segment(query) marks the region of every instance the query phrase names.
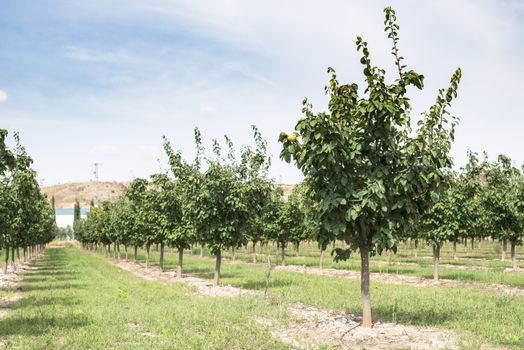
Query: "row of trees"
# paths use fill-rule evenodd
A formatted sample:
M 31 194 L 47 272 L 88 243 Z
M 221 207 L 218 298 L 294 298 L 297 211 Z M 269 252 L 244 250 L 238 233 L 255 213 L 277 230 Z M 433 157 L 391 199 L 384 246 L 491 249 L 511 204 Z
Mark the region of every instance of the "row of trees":
M 221 255 L 224 250 L 237 248 L 249 242 L 278 241 L 284 261 L 284 249 L 291 241 L 298 246 L 303 239 L 316 239 L 323 254 L 331 242 L 344 241 L 347 245 L 332 252 L 335 260 L 345 260 L 358 250 L 361 261 L 361 289 L 364 327 L 372 326 L 370 290 L 369 257 L 387 251 L 396 252 L 398 244 L 407 239 L 424 239 L 434 246 L 436 279 L 441 246 L 444 241 L 456 242 L 462 237 L 473 239 L 487 235 L 511 244 L 513 261 L 515 247 L 521 240 L 524 229 L 522 172 L 512 166 L 508 158 L 501 157 L 495 162 L 481 161 L 472 153 L 468 165 L 457 173 L 453 173 L 450 152 L 458 120 L 449 113 L 451 102 L 455 99 L 462 73 L 459 68 L 453 74 L 448 88 L 439 90 L 436 101 L 415 125 L 411 120 L 411 106 L 408 91 L 412 88 L 423 89 L 424 76 L 407 68 L 399 51 L 398 26 L 395 12 L 389 7 L 384 10 L 386 32 L 391 41 L 397 76 L 393 82 L 386 82 L 385 70 L 373 65 L 367 43 L 359 36 L 355 44 L 361 55 L 365 86 L 363 94 L 357 84 L 341 84 L 332 68 L 327 69 L 331 76 L 325 92 L 329 95 L 328 112 L 315 113 L 307 99 L 303 101 L 303 117 L 297 123 L 293 134 L 281 133 L 279 139 L 283 147 L 281 158 L 296 165 L 304 174 L 304 181 L 286 201 L 266 175 L 270 163 L 265 142 L 254 127 L 255 148 L 243 147 L 237 161 L 232 143 L 226 136 L 226 155 L 215 139 L 210 156 L 205 154 L 199 131 L 195 130 L 196 158 L 188 163 L 164 138 L 164 147 L 169 159 L 171 174 L 155 174 L 150 180 L 135 179 L 119 200 L 93 208 L 85 221 L 81 221 L 75 235 L 87 246 L 112 244 L 117 252 L 120 245 L 137 247 L 145 246 L 148 253 L 152 244 L 160 244 L 162 269 L 164 245 L 179 249 L 179 277 L 182 269 L 183 250 L 193 243 L 206 245 L 216 257 L 215 284 L 219 281 Z
M 193 245 L 206 246 L 216 259 L 214 279 L 216 285 L 219 281 L 222 253 L 227 250 L 234 250 L 251 242 L 254 248 L 258 242 L 265 243 L 270 240 L 278 242 L 283 260 L 286 246 L 291 242 L 297 246 L 311 234 L 311 225 L 306 225 L 306 213 L 302 187 L 297 186 L 286 201 L 281 190 L 266 174 L 271 160 L 267 153 L 267 143 L 253 125 L 254 147 L 244 146 L 240 151 L 238 160 L 233 144 L 229 138 L 225 137 L 226 153 L 217 140 L 213 141 L 211 154 L 206 154 L 199 130 L 195 129 L 196 157 L 192 162 L 185 162 L 180 151 L 174 151 L 168 140 L 164 138 L 164 148 L 168 157 L 171 170 L 170 174 L 164 173 L 154 174 L 148 179 L 135 179 L 126 189 L 123 195 L 115 201 L 102 203 L 96 207 L 92 207 L 86 219 L 75 221 L 75 236 L 88 248 L 103 246 L 108 253 L 112 245 L 114 257 L 120 256 L 121 245 L 128 259 L 128 247 L 133 247 L 135 260 L 138 248 L 145 246 L 147 267 L 151 246 L 158 245 L 160 253 L 160 269 L 164 269 L 164 250 L 166 246 L 177 249 L 179 253 L 177 275 L 181 278 L 184 250 Z M 256 260 L 256 251 L 252 256 Z
M 23 249 L 23 258 L 26 259 L 30 255 L 35 254 L 43 249 L 45 244 L 49 242 L 55 237 L 57 230 L 55 219 L 54 209 L 40 189 L 36 177 L 36 173 L 31 167 L 32 161 L 21 144 L 18 134 L 14 134 L 15 147 L 11 150 L 7 145 L 8 131 L 0 128 L 0 245 L 4 251 L 4 272 L 6 274 L 10 255 L 11 263 L 15 265 L 15 255 L 20 260 L 20 249 Z
M 419 223 L 418 237 L 422 238 L 432 244 L 434 259 L 434 279 L 439 280 L 439 273 L 438 269 L 441 245 L 446 241 L 453 242 L 455 255 L 457 242 L 463 239 L 478 240 L 488 238 L 501 241 L 502 247 L 502 260 L 505 259 L 507 242 L 510 242 L 512 267 L 517 269 L 517 261 L 515 251 L 516 246 L 521 244 L 524 236 L 524 174 L 522 170 L 512 166 L 511 161 L 508 157 L 501 155 L 494 161 L 490 162 L 485 154 L 483 161 L 479 161 L 478 156 L 473 153 L 469 153 L 469 162 L 459 173 L 450 173 L 446 184 L 438 194 L 438 198 L 433 205 L 423 216 Z

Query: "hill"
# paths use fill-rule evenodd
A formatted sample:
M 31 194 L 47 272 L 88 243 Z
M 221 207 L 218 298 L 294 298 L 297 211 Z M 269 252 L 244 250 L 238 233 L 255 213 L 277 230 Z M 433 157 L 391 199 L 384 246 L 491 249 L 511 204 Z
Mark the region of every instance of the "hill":
M 107 182 L 97 182 L 90 181 L 88 182 L 81 182 L 67 183 L 43 187 L 42 191 L 51 199 L 53 195 L 55 199 L 55 204 L 57 208 L 72 208 L 76 200 L 79 200 L 81 207 L 89 207 L 91 201 L 97 193 L 99 200 L 111 200 L 116 198 L 122 193 L 129 182 L 119 182 L 115 181 Z M 294 186 L 289 184 L 281 184 L 286 199 L 291 192 Z
M 89 207 L 91 201 L 97 194 L 100 201 L 101 200 L 111 200 L 119 196 L 123 191 L 128 183 L 129 182 L 118 182 L 114 181 L 110 182 L 96 182 L 91 181 L 87 182 L 81 182 L 67 183 L 43 187 L 42 190 L 48 197 L 50 200 L 54 195 L 56 208 L 69 208 L 73 207 L 76 200 L 80 202 L 81 207 Z

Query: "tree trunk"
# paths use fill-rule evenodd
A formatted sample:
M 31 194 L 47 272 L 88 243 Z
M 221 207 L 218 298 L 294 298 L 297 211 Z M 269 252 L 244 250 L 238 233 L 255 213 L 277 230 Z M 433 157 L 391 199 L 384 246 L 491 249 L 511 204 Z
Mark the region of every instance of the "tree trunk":
M 440 244 L 434 244 L 433 247 L 434 267 L 434 281 L 437 282 L 439 281 L 439 269 L 440 249 Z
M 467 248 L 467 237 L 465 237 L 464 240 L 464 247 Z
M 160 243 L 160 257 L 159 261 L 160 269 L 163 273 L 164 271 L 164 242 Z
M 319 262 L 320 268 L 322 271 L 324 267 L 324 261 L 325 249 L 321 247 L 320 260 L 320 264 Z
M 299 252 L 300 242 L 296 242 L 296 257 L 300 256 L 299 255 Z
M 256 241 L 253 241 L 252 254 L 252 260 L 253 264 L 256 264 L 257 263 L 256 248 Z
M 200 255 L 201 258 L 203 258 L 204 252 L 204 244 L 201 244 Z
M 146 258 L 146 268 L 150 267 L 149 266 L 150 250 L 150 244 L 146 244 L 146 253 L 147 251 Z
M 457 243 L 455 239 L 453 242 L 453 259 L 456 260 L 457 260 L 457 248 L 456 250 Z
M 471 237 L 471 249 L 474 250 L 474 237 Z
M 20 261 L 20 256 L 19 247 L 17 247 L 16 250 L 17 259 L 17 263 L 21 262 Z
M 513 269 L 517 269 L 518 268 L 517 263 L 515 248 L 516 248 L 516 241 L 512 240 L 511 243 L 511 253 L 512 267 Z
M 221 257 L 221 251 L 219 251 L 216 255 L 216 262 L 215 267 L 213 284 L 214 286 L 218 286 L 220 277 Z
M 232 247 L 232 251 L 231 260 L 234 261 L 235 261 L 235 249 L 236 248 Z
M 285 260 L 285 246 L 282 242 L 280 245 L 281 251 L 281 265 L 284 266 L 286 265 Z
M 182 278 L 183 258 L 184 250 L 183 248 L 179 248 L 178 251 L 178 257 L 177 274 L 177 278 Z
M 414 252 L 414 256 L 417 257 L 418 257 L 418 239 L 415 239 L 414 244 L 415 249 Z
M 11 247 L 11 264 L 14 269 L 15 263 L 15 247 Z
M 134 245 L 134 261 L 136 264 L 137 260 L 137 252 L 138 248 L 137 245 Z
M 23 257 L 25 263 L 27 260 L 27 247 L 24 247 L 23 250 Z
M 9 247 L 6 247 L 5 251 L 4 262 L 4 274 L 7 274 L 8 265 L 9 261 Z
M 371 328 L 372 326 L 371 304 L 370 291 L 370 283 L 369 260 L 369 255 L 368 248 L 364 245 L 360 245 L 361 265 L 361 293 L 363 313 L 362 324 L 363 327 Z
M 124 244 L 125 258 L 126 262 L 128 262 L 128 253 L 127 244 Z
M 507 241 L 508 240 L 504 239 L 502 241 L 502 250 L 501 261 L 504 262 L 506 257 L 507 247 Z

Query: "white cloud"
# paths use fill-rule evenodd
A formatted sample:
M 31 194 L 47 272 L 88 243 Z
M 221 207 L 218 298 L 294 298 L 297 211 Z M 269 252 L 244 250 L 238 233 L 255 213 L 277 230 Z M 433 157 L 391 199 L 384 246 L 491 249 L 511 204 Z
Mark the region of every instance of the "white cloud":
M 65 46 L 65 56 L 73 60 L 88 62 L 99 62 L 118 63 L 129 62 L 131 58 L 128 54 L 122 51 L 114 51 L 100 52 L 87 50 L 87 49 L 75 46 Z
M 0 90 L 0 103 L 3 103 L 7 101 L 8 100 L 8 96 L 6 92 L 2 90 Z

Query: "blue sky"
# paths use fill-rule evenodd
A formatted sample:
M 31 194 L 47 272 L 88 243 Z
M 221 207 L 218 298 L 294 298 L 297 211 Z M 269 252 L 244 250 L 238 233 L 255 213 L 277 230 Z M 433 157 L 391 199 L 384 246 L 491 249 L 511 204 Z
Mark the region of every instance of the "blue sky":
M 135 176 L 144 177 L 165 167 L 161 136 L 165 135 L 190 158 L 193 154 L 193 128 L 198 125 L 207 141 L 228 134 L 238 146 L 251 142 L 250 124 L 257 124 L 268 141 L 274 158 L 271 176 L 283 182 L 297 182 L 302 178 L 295 168 L 278 160 L 280 148 L 276 140 L 280 131 L 290 131 L 300 116 L 301 100 L 307 95 L 317 110 L 324 110 L 326 105 L 323 88 L 327 81 L 326 67 L 334 67 L 342 81 L 362 83 L 361 68 L 354 44 L 357 34 L 369 41 L 373 63 L 384 66 L 395 79 L 387 38 L 383 31 L 382 9 L 390 3 L 397 11 L 400 28 L 400 48 L 408 66 L 427 76 L 424 92 L 413 91 L 414 118 L 433 102 L 438 88 L 446 86 L 454 69 L 459 66 L 463 68 L 463 79 L 453 111 L 461 119 L 453 152 L 457 166 L 464 164 L 467 150 L 486 151 L 493 156 L 503 152 L 520 164 L 524 162 L 522 134 L 524 121 L 521 103 L 524 99 L 524 1 L 369 1 L 196 1 L 154 0 L 142 1 L 106 0 L 102 1 L 0 0 L 0 126 L 19 131 L 44 185 L 92 179 L 92 163 L 99 161 L 101 180 L 128 180 Z

